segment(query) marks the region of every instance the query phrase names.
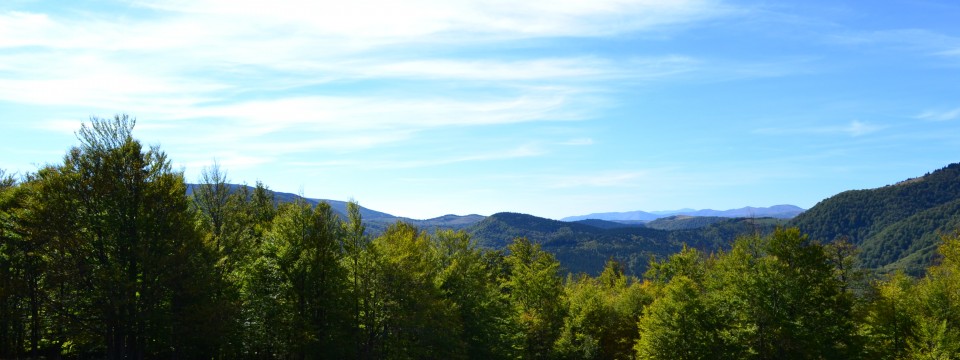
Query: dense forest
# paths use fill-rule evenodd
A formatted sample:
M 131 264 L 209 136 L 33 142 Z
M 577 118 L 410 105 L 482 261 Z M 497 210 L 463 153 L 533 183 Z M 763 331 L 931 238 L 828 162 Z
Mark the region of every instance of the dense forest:
M 814 238 L 829 241 L 842 238 L 856 245 L 861 250 L 857 260 L 863 267 L 886 272 L 901 270 L 915 276 L 920 276 L 936 257 L 941 236 L 952 233 L 960 227 L 960 164 L 953 164 L 919 177 L 875 189 L 846 191 L 824 200 L 792 220 L 790 224 L 798 227 Z
M 560 246 L 573 237 L 552 233 L 595 234 L 594 251 L 631 250 L 631 241 L 609 235 L 621 231 L 571 223 L 546 224 L 543 231 L 497 239 L 487 239 L 497 226 L 531 220 L 517 213 L 484 219 L 487 232 L 421 228 L 399 220 L 374 233 L 367 231 L 359 205 L 347 202 L 343 218 L 326 202 L 278 201 L 264 184 L 235 188 L 216 165 L 206 169 L 189 192 L 185 180 L 158 147 L 145 147 L 132 136 L 135 120 L 121 115 L 111 119 L 94 118 L 77 132 L 79 144 L 68 152 L 61 163 L 44 166 L 34 173 L 0 178 L 0 358 L 409 359 L 960 359 L 960 234 L 944 236 L 933 265 L 919 278 L 895 272 L 874 278 L 860 269 L 855 244 L 841 239 L 823 244 L 791 227 L 737 236 L 717 230 L 712 236 L 726 237 L 724 247 L 712 242 L 681 246 L 696 228 L 669 233 L 670 243 L 651 243 L 658 260 L 647 258 L 642 275 L 626 272 L 627 264 L 610 255 L 598 275 L 562 271 Z M 639 230 L 663 235 L 666 230 L 646 228 Z M 758 228 L 756 223 L 741 219 L 742 226 Z M 547 241 L 527 238 L 540 233 Z

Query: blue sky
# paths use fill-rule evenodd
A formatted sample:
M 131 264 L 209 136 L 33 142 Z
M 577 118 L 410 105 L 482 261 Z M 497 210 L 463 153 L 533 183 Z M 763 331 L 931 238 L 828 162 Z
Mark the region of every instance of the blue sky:
M 447 0 L 259 1 L 213 0 L 43 1 L 11 0 L 0 4 L 0 169 L 27 174 L 43 164 L 56 163 L 76 141 L 74 133 L 88 117 L 127 113 L 139 119 L 135 134 L 143 143 L 160 145 L 191 181 L 216 160 L 233 182 L 253 184 L 259 179 L 275 190 L 339 200 L 356 199 L 362 206 L 403 216 L 427 218 L 443 215 L 513 211 L 554 218 L 595 212 L 692 208 L 730 208 L 792 204 L 806 208 L 843 190 L 884 186 L 960 161 L 960 5 L 954 1 L 782 1 L 645 0 L 457 1 Z

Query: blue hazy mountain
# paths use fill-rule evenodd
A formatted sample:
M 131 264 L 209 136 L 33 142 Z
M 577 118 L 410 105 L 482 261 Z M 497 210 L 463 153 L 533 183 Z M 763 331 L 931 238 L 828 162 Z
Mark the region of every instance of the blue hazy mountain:
M 595 213 L 591 214 L 567 217 L 562 219 L 564 221 L 575 221 L 591 219 L 611 221 L 651 221 L 662 218 L 680 215 L 687 216 L 698 216 L 719 217 L 736 218 L 741 217 L 748 218 L 753 217 L 760 218 L 767 217 L 781 219 L 790 219 L 802 213 L 805 209 L 792 205 L 777 205 L 769 207 L 745 207 L 737 209 L 721 210 L 704 209 L 700 210 L 690 209 L 686 209 L 663 211 L 641 211 L 617 212 Z

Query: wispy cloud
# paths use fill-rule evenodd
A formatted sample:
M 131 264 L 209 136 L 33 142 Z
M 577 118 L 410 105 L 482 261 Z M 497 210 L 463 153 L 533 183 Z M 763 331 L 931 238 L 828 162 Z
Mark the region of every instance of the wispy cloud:
M 215 14 L 224 17 L 253 20 L 255 24 L 283 24 L 292 25 L 319 35 L 382 39 L 420 37 L 433 34 L 461 34 L 466 35 L 489 34 L 493 36 L 596 36 L 643 30 L 671 24 L 684 23 L 710 17 L 726 11 L 718 2 L 707 0 L 645 1 L 602 0 L 587 2 L 573 0 L 516 2 L 495 0 L 465 2 L 434 0 L 416 0 L 399 3 L 387 1 L 365 0 L 345 2 L 329 2 L 277 1 L 273 2 L 212 0 L 198 1 L 163 0 L 159 1 L 136 1 L 141 6 L 193 15 Z
M 558 143 L 561 145 L 572 146 L 579 146 L 590 145 L 594 144 L 594 140 L 591 138 L 574 138 L 576 139 L 572 139 L 562 142 Z
M 0 12 L 0 97 L 1 101 L 47 106 L 63 106 L 106 115 L 122 110 L 166 127 L 178 127 L 185 137 L 197 134 L 196 143 L 216 142 L 228 150 L 259 136 L 289 132 L 315 134 L 315 139 L 277 144 L 273 152 L 294 152 L 330 148 L 362 148 L 412 139 L 421 130 L 442 127 L 488 126 L 534 122 L 590 119 L 602 106 L 603 81 L 647 81 L 693 72 L 703 65 L 690 57 L 671 55 L 617 59 L 575 54 L 543 56 L 464 58 L 455 55 L 461 50 L 528 40 L 561 37 L 602 37 L 688 25 L 727 14 L 729 9 L 716 0 L 645 1 L 603 0 L 587 2 L 568 0 L 511 2 L 496 0 L 469 2 L 426 0 L 401 3 L 369 0 L 342 2 L 179 0 L 120 2 L 116 6 L 130 6 L 138 16 L 120 17 L 74 9 L 48 13 L 21 11 Z M 327 94 L 333 83 L 372 87 L 374 91 Z M 216 120 L 217 130 L 209 134 L 191 125 L 195 119 Z M 414 89 L 455 84 L 463 90 L 445 91 Z M 399 136 L 381 135 L 394 130 Z M 55 128 L 67 127 L 61 120 Z
M 917 51 L 924 55 L 937 56 L 946 56 L 951 57 L 960 55 L 960 38 L 932 30 L 919 28 L 909 28 L 905 29 L 894 29 L 890 30 L 850 32 L 833 35 L 830 39 L 836 43 L 850 45 L 883 45 L 898 49 L 910 51 Z
M 407 159 L 359 159 L 311 162 L 297 161 L 289 162 L 290 166 L 313 167 L 339 167 L 369 169 L 408 169 L 433 167 L 465 163 L 537 157 L 547 153 L 546 149 L 534 144 L 528 144 L 509 149 L 478 153 L 411 160 Z
M 764 128 L 755 130 L 753 133 L 775 135 L 799 135 L 808 134 L 831 135 L 845 135 L 853 137 L 857 137 L 877 132 L 887 127 L 885 126 L 858 120 L 852 120 L 849 124 L 843 125 L 832 125 L 820 126 L 798 127 Z
M 951 110 L 928 110 L 916 115 L 916 118 L 923 120 L 938 121 L 947 121 L 956 119 L 960 117 L 960 108 L 956 108 Z

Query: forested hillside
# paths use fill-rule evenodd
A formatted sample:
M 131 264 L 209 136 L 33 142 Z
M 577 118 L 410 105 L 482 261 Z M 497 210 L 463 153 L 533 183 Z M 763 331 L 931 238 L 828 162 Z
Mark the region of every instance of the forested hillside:
M 553 253 L 560 261 L 564 272 L 597 275 L 602 271 L 607 260 L 614 259 L 622 264 L 627 274 L 640 275 L 645 272 L 651 257 L 662 258 L 678 251 L 685 245 L 701 250 L 708 253 L 729 248 L 738 236 L 762 235 L 771 233 L 783 221 L 776 219 L 723 218 L 718 221 L 704 221 L 702 226 L 670 231 L 641 226 L 624 225 L 613 227 L 606 223 L 596 225 L 586 221 L 569 222 L 552 220 L 524 214 L 510 213 L 497 213 L 474 225 L 465 229 L 481 246 L 502 250 L 511 239 L 522 237 L 543 246 L 544 250 Z
M 232 187 L 218 167 L 207 168 L 189 197 L 185 180 L 158 147 L 145 148 L 132 134 L 135 122 L 123 115 L 107 120 L 94 118 L 78 132 L 79 143 L 60 162 L 16 178 L 0 171 L 0 359 L 19 359 L 633 359 L 957 359 L 960 346 L 960 235 L 947 236 L 939 247 L 938 263 L 918 279 L 898 274 L 867 282 L 854 264 L 856 249 L 843 242 L 825 245 L 792 228 L 773 228 L 774 219 L 734 219 L 695 229 L 671 231 L 632 227 L 606 229 L 509 213 L 497 214 L 477 223 L 471 232 L 445 229 L 426 230 L 402 221 L 393 223 L 374 236 L 365 227 L 360 206 L 347 202 L 342 216 L 329 203 L 278 202 L 266 186 Z M 596 274 L 566 274 L 562 260 L 604 263 Z M 661 256 L 631 274 L 632 253 Z
M 942 235 L 950 234 L 960 227 L 960 164 L 954 164 L 920 177 L 876 189 L 847 191 L 824 200 L 794 219 L 791 223 L 818 240 L 829 241 L 845 238 L 860 249 L 859 260 L 864 267 L 889 271 L 900 268 L 911 274 L 918 275 L 931 264 Z

